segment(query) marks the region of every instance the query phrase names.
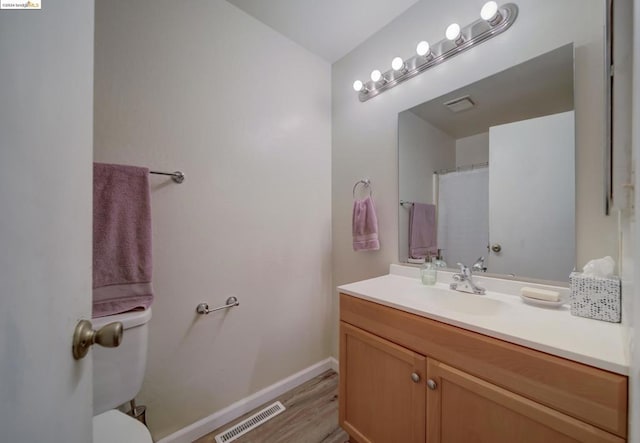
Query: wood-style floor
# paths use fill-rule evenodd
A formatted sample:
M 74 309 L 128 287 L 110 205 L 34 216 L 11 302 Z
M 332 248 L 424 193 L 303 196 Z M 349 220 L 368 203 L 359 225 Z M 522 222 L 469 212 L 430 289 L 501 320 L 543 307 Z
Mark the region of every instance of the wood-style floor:
M 304 384 L 282 395 L 278 400 L 285 406 L 286 410 L 280 414 L 234 441 L 234 443 L 343 443 L 348 442 L 349 436 L 338 426 L 338 376 L 336 372 L 330 370 Z M 248 417 L 267 405 L 262 405 L 244 416 L 197 440 L 193 443 L 215 443 L 215 435 L 225 430 Z

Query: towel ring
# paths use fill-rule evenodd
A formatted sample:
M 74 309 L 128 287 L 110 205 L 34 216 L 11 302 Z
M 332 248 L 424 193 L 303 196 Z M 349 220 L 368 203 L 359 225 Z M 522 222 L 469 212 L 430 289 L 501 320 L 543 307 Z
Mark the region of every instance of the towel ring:
M 352 191 L 353 197 L 355 200 L 355 195 L 358 185 L 363 184 L 369 191 L 369 195 L 371 198 L 372 194 L 371 183 L 369 179 L 362 179 L 358 181 L 357 181 L 354 186 Z

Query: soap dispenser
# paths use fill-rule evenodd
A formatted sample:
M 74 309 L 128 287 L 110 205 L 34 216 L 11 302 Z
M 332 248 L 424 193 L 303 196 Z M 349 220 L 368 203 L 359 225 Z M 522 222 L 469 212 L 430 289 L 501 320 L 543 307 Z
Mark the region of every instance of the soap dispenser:
M 437 253 L 436 258 L 434 262 L 435 267 L 438 268 L 446 268 L 447 264 L 444 260 L 442 256 L 442 249 L 437 249 Z
M 423 284 L 431 286 L 435 284 L 437 279 L 437 269 L 433 261 L 431 256 L 428 256 L 424 264 L 421 269 L 421 279 Z

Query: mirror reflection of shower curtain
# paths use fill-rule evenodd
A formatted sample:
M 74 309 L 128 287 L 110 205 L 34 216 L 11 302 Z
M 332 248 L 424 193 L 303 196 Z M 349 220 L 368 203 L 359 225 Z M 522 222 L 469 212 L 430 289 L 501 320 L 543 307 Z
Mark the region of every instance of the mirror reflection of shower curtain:
M 438 248 L 443 249 L 444 259 L 450 267 L 455 267 L 458 262 L 470 266 L 481 256 L 488 257 L 487 248 L 489 240 L 489 168 L 483 168 L 454 172 L 443 174 L 438 174 L 438 235 Z

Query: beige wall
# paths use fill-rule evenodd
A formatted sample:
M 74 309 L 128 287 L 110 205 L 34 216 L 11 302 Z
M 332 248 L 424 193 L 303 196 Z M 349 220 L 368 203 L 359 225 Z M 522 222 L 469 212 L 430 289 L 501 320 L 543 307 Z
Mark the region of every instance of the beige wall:
M 486 132 L 462 138 L 457 139 L 455 147 L 456 157 L 456 166 L 458 167 L 474 165 L 489 162 L 489 132 Z
M 95 160 L 146 166 L 163 171 L 184 170 L 187 179 L 180 186 L 163 177 L 152 176 L 152 200 L 155 302 L 153 306 L 147 376 L 138 402 L 148 405 L 148 421 L 156 440 L 329 356 L 328 328 L 331 303 L 330 222 L 330 65 L 224 1 L 199 0 L 187 2 L 144 0 L 96 1 L 95 126 Z M 198 302 L 221 305 L 230 294 L 239 297 L 240 307 L 202 317 L 194 313 Z
M 630 195 L 631 205 L 636 211 L 640 206 L 640 123 L 640 59 L 637 55 L 640 47 L 640 1 L 635 0 L 631 2 L 625 2 L 623 8 L 617 7 L 617 32 L 613 40 L 617 42 L 616 60 L 622 61 L 623 76 L 616 83 L 617 93 L 614 97 L 618 114 L 625 116 L 620 130 L 624 131 L 619 144 L 631 139 L 632 149 L 628 151 L 626 174 L 631 170 L 635 171 L 631 178 L 621 182 L 634 182 L 636 192 L 631 192 L 626 188 Z M 622 281 L 623 321 L 629 326 L 630 362 L 629 436 L 628 441 L 632 443 L 640 443 L 640 368 L 640 286 L 640 233 L 636 217 L 631 217 L 634 211 L 628 211 L 622 219 L 622 244 L 623 268 L 621 273 Z
M 350 86 L 355 79 L 364 79 L 373 68 L 386 67 L 394 56 L 411 57 L 417 40 L 439 41 L 446 25 L 454 21 L 464 24 L 472 22 L 477 16 L 483 1 L 451 0 L 432 2 L 419 2 L 334 65 L 332 69 L 332 132 L 333 278 L 336 285 L 384 274 L 388 271 L 389 263 L 398 262 L 398 231 L 397 116 L 399 112 L 571 42 L 576 44 L 576 123 L 579 129 L 576 139 L 577 189 L 577 245 L 578 265 L 583 265 L 587 259 L 607 255 L 617 256 L 617 226 L 615 217 L 605 217 L 603 209 L 603 96 L 593 91 L 600 91 L 602 82 L 602 14 L 589 12 L 604 7 L 601 0 L 569 0 L 555 1 L 521 0 L 517 1 L 520 11 L 516 23 L 505 33 L 416 77 L 365 103 L 360 103 Z M 378 214 L 381 249 L 375 252 L 352 252 L 350 237 L 351 188 L 354 182 L 363 177 L 371 178 Z M 337 321 L 337 297 L 334 295 L 334 326 Z M 337 353 L 337 341 L 334 327 L 333 352 Z
M 627 239 L 624 249 L 625 263 L 623 276 L 623 314 L 625 313 L 624 308 L 628 309 L 626 316 L 631 319 L 630 323 L 631 329 L 630 333 L 631 355 L 629 417 L 637 417 L 630 421 L 629 431 L 630 435 L 629 442 L 635 443 L 640 442 L 640 421 L 636 418 L 640 416 L 640 303 L 638 299 L 640 295 L 640 237 L 637 220 L 635 219 L 630 223 L 629 230 L 623 238 Z M 640 59 L 637 55 L 631 59 L 632 69 L 632 119 L 633 169 L 635 173 L 634 182 L 635 188 L 633 205 L 637 210 L 640 206 L 640 148 Z M 634 0 L 633 5 L 632 39 L 631 43 L 634 48 L 640 48 L 640 1 Z M 633 300 L 631 303 L 625 299 Z
M 406 111 L 398 114 L 398 121 L 399 131 L 398 135 L 399 163 L 399 169 L 402 173 L 399 182 L 399 195 L 401 200 L 423 203 L 434 203 L 433 170 L 447 169 L 455 166 L 456 157 L 455 141 L 452 137 L 410 111 Z M 408 231 L 410 208 L 405 206 L 398 206 L 399 226 L 399 253 L 400 261 L 406 262 L 409 254 L 408 240 Z

